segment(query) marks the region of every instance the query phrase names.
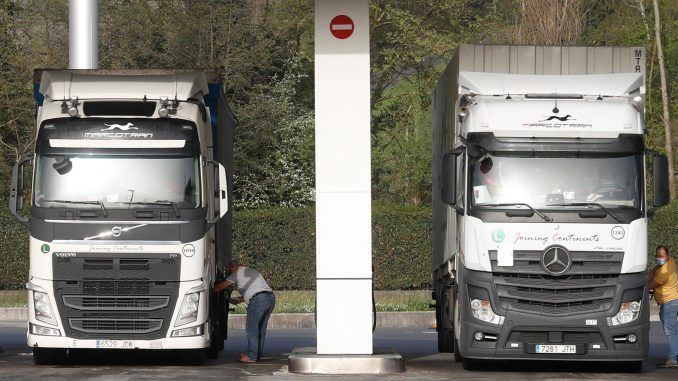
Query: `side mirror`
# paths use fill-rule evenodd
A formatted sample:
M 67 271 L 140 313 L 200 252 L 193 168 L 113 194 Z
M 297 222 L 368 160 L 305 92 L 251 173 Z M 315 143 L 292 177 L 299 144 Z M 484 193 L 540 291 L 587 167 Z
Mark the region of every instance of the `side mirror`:
M 29 228 L 29 219 L 22 214 L 23 207 L 24 177 L 24 167 L 26 163 L 31 164 L 33 159 L 33 154 L 29 154 L 22 157 L 13 167 L 10 189 L 9 207 L 10 211 L 25 227 Z
M 668 165 L 668 159 L 665 155 L 657 154 L 653 154 L 653 207 L 660 207 L 666 205 L 670 202 L 669 180 Z
M 214 195 L 215 207 L 218 203 L 218 215 L 215 211 L 214 217 L 208 219 L 207 223 L 211 225 L 216 224 L 220 218 L 226 214 L 228 210 L 228 188 L 225 168 L 219 163 L 213 160 L 208 159 L 207 163 L 212 166 L 215 171 L 214 174 L 215 181 L 214 188 Z
M 448 153 L 443 155 L 442 160 L 442 172 L 441 199 L 447 204 L 451 206 L 456 206 L 456 179 L 457 159 L 457 155 L 453 153 Z

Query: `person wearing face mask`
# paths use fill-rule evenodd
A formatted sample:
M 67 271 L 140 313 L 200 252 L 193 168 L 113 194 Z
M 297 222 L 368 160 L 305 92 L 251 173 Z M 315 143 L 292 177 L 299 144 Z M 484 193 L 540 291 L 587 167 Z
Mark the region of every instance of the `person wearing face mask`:
M 656 265 L 649 275 L 649 288 L 654 291 L 654 297 L 656 301 L 660 306 L 660 320 L 662 321 L 664 331 L 669 343 L 669 351 L 666 361 L 657 365 L 659 368 L 674 368 L 678 367 L 678 329 L 677 325 L 678 313 L 678 270 L 675 262 L 669 255 L 668 247 L 660 244 L 656 249 Z

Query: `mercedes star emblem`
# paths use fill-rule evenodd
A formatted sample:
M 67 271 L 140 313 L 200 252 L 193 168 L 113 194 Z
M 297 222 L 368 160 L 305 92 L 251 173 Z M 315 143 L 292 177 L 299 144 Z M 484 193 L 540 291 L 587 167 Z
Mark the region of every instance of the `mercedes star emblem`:
M 570 268 L 571 264 L 571 257 L 569 253 L 565 248 L 558 246 L 547 248 L 544 252 L 542 259 L 542 265 L 545 270 L 551 274 L 556 275 L 560 275 L 566 272 Z

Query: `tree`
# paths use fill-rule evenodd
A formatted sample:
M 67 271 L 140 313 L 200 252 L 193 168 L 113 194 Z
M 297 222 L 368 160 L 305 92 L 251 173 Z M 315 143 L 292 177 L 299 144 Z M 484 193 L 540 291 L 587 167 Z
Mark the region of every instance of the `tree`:
M 582 34 L 586 21 L 587 5 L 585 0 L 554 0 L 550 1 L 536 0 L 520 0 L 517 20 L 515 26 L 515 42 L 521 44 L 548 45 L 576 45 L 581 43 Z
M 665 147 L 668 160 L 669 179 L 671 195 L 675 197 L 676 193 L 675 174 L 673 168 L 673 146 L 669 107 L 668 86 L 667 88 L 666 72 L 663 51 L 663 47 L 661 39 L 661 26 L 659 6 L 657 0 L 653 0 L 654 13 L 655 17 L 655 30 L 657 53 L 660 75 L 663 113 L 662 117 L 665 128 Z

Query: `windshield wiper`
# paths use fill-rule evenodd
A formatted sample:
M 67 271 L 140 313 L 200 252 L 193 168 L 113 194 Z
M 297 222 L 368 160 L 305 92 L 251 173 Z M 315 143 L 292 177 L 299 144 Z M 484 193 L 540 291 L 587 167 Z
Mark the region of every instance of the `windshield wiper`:
M 497 203 L 493 204 L 491 203 L 489 204 L 479 204 L 478 206 L 502 207 L 509 206 L 524 206 L 528 208 L 543 219 L 548 222 L 552 222 L 554 220 L 553 219 L 540 212 L 528 204 L 524 203 Z
M 157 200 L 159 201 L 151 202 L 145 202 L 141 201 L 127 202 L 128 205 L 154 205 L 169 206 L 173 207 L 176 217 L 176 218 L 180 218 L 180 214 L 176 204 L 175 202 L 164 200 Z
M 40 200 L 40 202 L 53 202 L 58 203 L 77 204 L 96 205 L 100 206 L 101 209 L 104 217 L 108 217 L 107 211 L 102 201 L 85 201 L 65 200 L 43 199 L 44 200 Z
M 592 202 L 577 202 L 575 203 L 560 203 L 552 204 L 550 203 L 547 205 L 552 206 L 596 206 L 598 207 L 612 217 L 617 221 L 621 223 L 625 223 L 622 219 L 607 208 L 602 205 L 603 204 Z

